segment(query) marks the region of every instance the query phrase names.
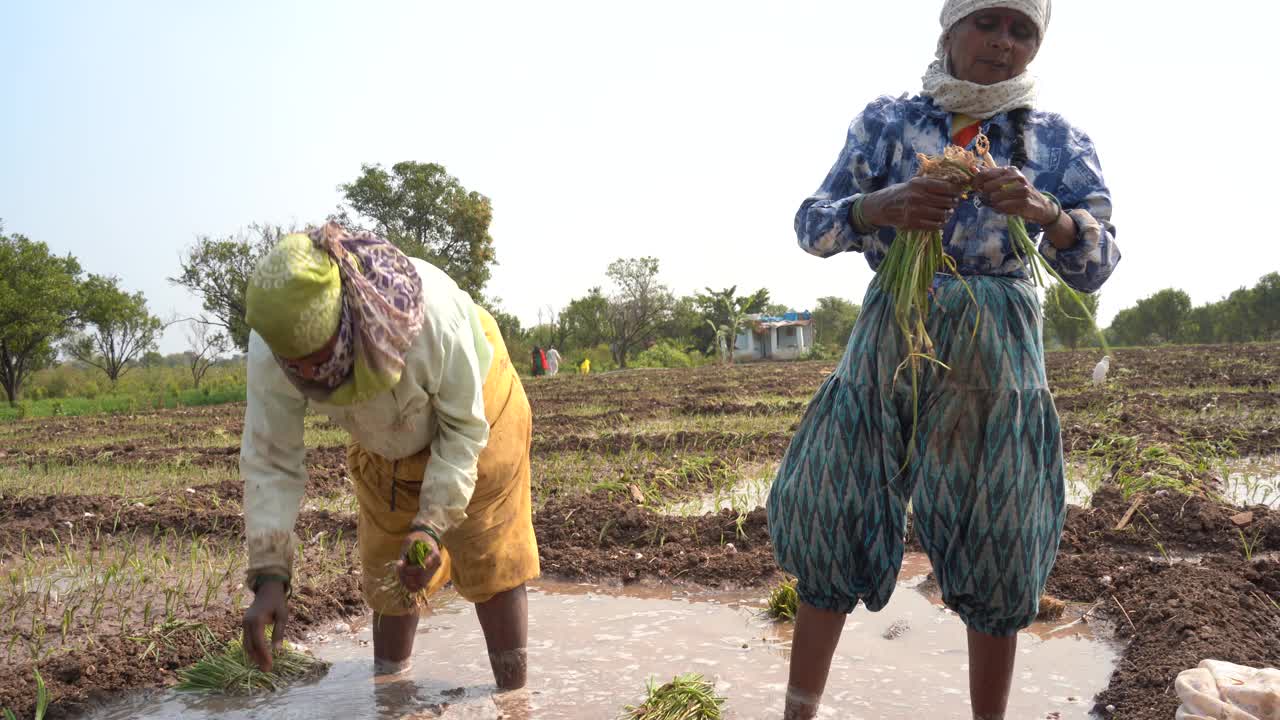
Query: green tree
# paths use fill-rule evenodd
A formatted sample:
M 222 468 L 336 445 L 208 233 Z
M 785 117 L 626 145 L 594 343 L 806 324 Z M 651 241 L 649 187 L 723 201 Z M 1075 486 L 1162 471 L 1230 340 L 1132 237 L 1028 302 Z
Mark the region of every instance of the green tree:
M 376 223 L 376 230 L 393 242 L 408 255 L 426 260 L 445 271 L 463 289 L 479 301 L 496 259 L 493 240 L 489 233 L 492 211 L 490 199 L 476 192 L 467 190 L 439 164 L 408 161 L 394 164 L 389 172 L 380 165 L 363 165 L 360 175 L 354 182 L 340 186 L 352 210 Z
M 1280 272 L 1273 272 L 1263 276 L 1250 292 L 1250 315 L 1255 324 L 1255 333 L 1252 339 L 1261 340 L 1280 340 Z
M 242 351 L 247 351 L 250 328 L 245 324 L 245 297 L 249 278 L 259 259 L 283 237 L 294 230 L 261 223 L 231 236 L 219 238 L 203 236 L 185 251 L 180 260 L 180 274 L 168 281 L 185 288 L 202 300 L 203 308 L 212 318 L 207 321 L 223 328 L 233 344 Z
M 1170 288 L 1158 292 L 1137 304 L 1146 315 L 1154 333 L 1168 342 L 1177 342 L 1182 340 L 1184 330 L 1191 311 L 1191 299 L 1185 291 Z
M 818 299 L 815 309 L 812 315 L 816 330 L 816 339 L 818 343 L 837 349 L 843 349 L 860 314 L 860 306 L 845 299 L 834 296 L 827 296 Z
M 1072 290 L 1061 283 L 1055 283 L 1046 290 L 1044 305 L 1044 312 L 1046 328 L 1059 342 L 1073 350 L 1083 341 L 1091 338 L 1094 334 L 1093 326 L 1072 296 Z M 1080 299 L 1088 310 L 1089 316 L 1096 317 L 1099 300 L 1099 294 L 1080 294 Z
M 1132 307 L 1121 310 L 1116 314 L 1106 332 L 1109 343 L 1121 345 L 1144 345 L 1150 336 L 1150 332 L 1146 330 L 1142 316 L 1137 308 Z
M 45 243 L 33 241 L 19 234 L 5 236 L 0 225 L 0 380 L 11 406 L 19 398 L 23 383 L 28 374 L 51 362 L 55 354 L 53 345 L 80 324 L 82 310 L 80 281 L 81 267 L 72 255 L 60 257 L 53 255 Z
M 693 350 L 702 351 L 707 345 L 702 329 L 705 322 L 695 296 L 687 295 L 676 298 L 667 318 L 660 327 L 657 334 L 661 338 L 668 340 L 686 352 Z
M 593 287 L 585 296 L 572 300 L 560 314 L 560 322 L 566 334 L 566 346 L 582 350 L 590 349 L 606 342 L 609 335 L 609 301 L 600 287 Z
M 74 359 L 103 371 L 114 389 L 120 377 L 131 369 L 135 360 L 142 354 L 155 348 L 164 324 L 148 312 L 146 300 L 141 292 L 130 294 L 120 289 L 118 278 L 92 275 L 82 285 L 82 318 L 89 330 L 72 336 L 65 346 L 66 352 Z
M 764 287 L 749 295 L 737 296 L 736 285 L 718 291 L 707 287 L 706 292 L 697 294 L 695 300 L 709 329 L 714 332 L 711 350 L 720 354 L 722 360 L 732 363 L 733 357 L 732 349 L 740 328 L 746 321 L 748 314 L 764 312 L 769 304 L 769 291 Z
M 1120 311 L 1113 320 L 1109 333 L 1115 342 L 1124 345 L 1138 345 L 1181 341 L 1189 327 L 1192 319 L 1190 298 L 1183 290 L 1168 288 L 1141 300 L 1133 307 Z
M 1204 304 L 1193 308 L 1188 317 L 1184 336 L 1187 341 L 1202 344 L 1214 343 L 1223 341 L 1222 330 L 1224 316 L 1225 302 Z
M 610 343 L 611 356 L 620 368 L 627 368 L 627 359 L 633 350 L 642 349 L 656 334 L 658 328 L 668 317 L 673 298 L 669 289 L 658 281 L 659 261 L 652 257 L 618 259 L 609 265 L 606 273 L 616 290 L 608 299 L 608 324 L 606 340 Z
M 1249 288 L 1239 288 L 1231 293 L 1227 298 L 1216 304 L 1218 308 L 1216 313 L 1218 341 L 1235 342 L 1244 342 L 1254 339 L 1255 320 L 1251 311 L 1254 305 L 1252 293 Z
M 766 315 L 776 317 L 780 317 L 793 310 L 788 305 L 780 303 L 770 303 L 758 311 Z

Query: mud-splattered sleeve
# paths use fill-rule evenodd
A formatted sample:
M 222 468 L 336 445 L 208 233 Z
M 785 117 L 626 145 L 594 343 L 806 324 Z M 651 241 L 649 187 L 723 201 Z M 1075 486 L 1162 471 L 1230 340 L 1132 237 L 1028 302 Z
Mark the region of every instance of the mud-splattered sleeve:
M 1076 244 L 1065 250 L 1056 249 L 1045 237 L 1040 244 L 1040 252 L 1068 285 L 1081 292 L 1092 293 L 1100 289 L 1113 272 L 1121 257 L 1115 238 L 1116 229 L 1111 222 L 1112 208 L 1111 194 L 1103 179 L 1100 163 L 1093 144 L 1088 136 L 1073 129 L 1068 129 L 1066 150 L 1070 157 L 1056 195 L 1076 227 Z
M 800 247 L 809 253 L 821 257 L 828 257 L 847 251 L 862 251 L 873 234 L 857 232 L 849 213 L 854 202 L 862 195 L 884 188 L 888 176 L 885 160 L 889 155 L 888 138 L 884 131 L 891 118 L 894 101 L 884 96 L 868 105 L 851 124 L 844 147 L 819 189 L 802 203 L 795 217 L 794 225 Z
M 293 530 L 307 483 L 303 434 L 307 402 L 285 377 L 261 338 L 254 332 L 250 338 L 247 367 L 247 404 L 240 456 L 240 470 L 244 485 L 244 515 L 248 554 L 248 576 L 277 573 L 292 578 Z

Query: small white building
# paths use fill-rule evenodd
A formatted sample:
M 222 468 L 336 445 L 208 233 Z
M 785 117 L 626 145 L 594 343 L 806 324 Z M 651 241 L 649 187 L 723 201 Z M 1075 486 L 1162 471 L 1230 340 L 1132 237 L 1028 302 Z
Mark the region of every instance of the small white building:
M 782 316 L 750 315 L 735 340 L 734 357 L 735 362 L 748 362 L 762 360 L 795 360 L 812 348 L 815 340 L 815 330 L 810 312 L 788 313 Z

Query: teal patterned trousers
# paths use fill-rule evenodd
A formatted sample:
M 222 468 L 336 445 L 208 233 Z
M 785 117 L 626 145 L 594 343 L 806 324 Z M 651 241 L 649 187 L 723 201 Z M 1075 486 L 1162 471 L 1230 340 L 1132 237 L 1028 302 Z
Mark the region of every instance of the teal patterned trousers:
M 882 608 L 893 594 L 904 551 L 907 503 L 910 499 L 918 539 L 929 556 L 945 602 L 974 630 L 996 636 L 1012 635 L 1035 620 L 1040 596 L 1053 565 L 1065 516 L 1063 462 L 1059 420 L 1045 376 L 1040 303 L 1032 286 L 1024 280 L 969 275 L 966 279 L 977 300 L 953 277 L 938 280 L 927 325 L 939 358 L 950 370 L 922 362 L 914 396 L 908 371 L 896 374 L 906 347 L 893 319 L 891 298 L 873 281 L 841 362 L 811 401 L 779 469 L 768 502 L 769 527 L 778 566 L 797 578 L 800 599 L 817 608 L 848 613 L 861 601 L 873 612 Z M 917 427 L 912 449 L 913 402 Z

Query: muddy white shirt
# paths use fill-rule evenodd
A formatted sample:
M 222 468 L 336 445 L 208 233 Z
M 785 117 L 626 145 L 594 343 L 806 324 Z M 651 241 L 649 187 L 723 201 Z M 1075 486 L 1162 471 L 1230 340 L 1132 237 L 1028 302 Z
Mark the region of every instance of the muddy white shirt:
M 417 519 L 441 533 L 461 522 L 475 487 L 478 456 L 487 443 L 489 431 L 483 400 L 483 383 L 492 359 L 492 350 L 484 335 L 474 303 L 443 271 L 419 259 L 411 260 L 422 279 L 425 313 L 423 328 L 407 354 L 401 379 L 392 389 L 365 402 L 349 406 L 334 406 L 312 401 L 315 410 L 326 415 L 364 447 L 391 460 L 412 456 L 430 445 L 432 453 L 425 470 Z M 307 482 L 303 433 L 308 400 L 288 381 L 263 339 L 251 332 L 247 364 L 247 405 L 239 466 L 244 483 L 244 511 L 250 570 L 269 570 L 291 575 L 292 533 Z

